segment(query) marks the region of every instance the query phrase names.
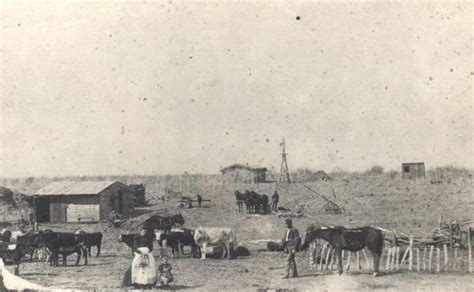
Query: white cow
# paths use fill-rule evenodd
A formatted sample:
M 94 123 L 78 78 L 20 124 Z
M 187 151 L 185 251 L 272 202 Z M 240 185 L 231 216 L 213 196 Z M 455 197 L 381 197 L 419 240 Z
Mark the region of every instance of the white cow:
M 229 260 L 231 258 L 232 252 L 233 247 L 236 242 L 236 238 L 234 233 L 231 228 L 208 227 L 200 227 L 195 230 L 194 239 L 196 243 L 201 249 L 201 260 L 206 259 L 206 251 L 207 245 L 222 245 L 225 250 L 222 256 L 224 259 L 226 252 Z

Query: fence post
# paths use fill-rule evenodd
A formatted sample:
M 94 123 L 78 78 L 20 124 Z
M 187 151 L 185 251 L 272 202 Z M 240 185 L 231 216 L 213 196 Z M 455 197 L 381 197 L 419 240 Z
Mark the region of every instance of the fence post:
M 360 261 L 360 255 L 358 250 L 356 254 L 356 259 L 357 269 L 360 270 L 361 270 Z
M 469 272 L 471 273 L 473 271 L 472 262 L 472 250 L 471 233 L 471 229 L 469 226 L 468 231 L 468 262 Z
M 309 249 L 309 264 L 311 269 L 314 269 L 316 259 L 317 255 L 316 245 L 316 241 L 312 241 L 310 244 Z
M 388 251 L 386 263 L 386 271 L 389 271 L 390 264 L 391 258 L 390 259 L 391 253 L 391 248 L 388 248 Z
M 397 272 L 400 267 L 398 263 L 400 259 L 400 248 L 401 247 L 397 246 L 395 248 L 395 270 L 397 270 Z
M 450 221 L 449 224 L 449 244 L 451 249 L 453 246 L 453 234 L 452 225 Z
M 332 256 L 333 250 L 329 245 L 327 252 L 325 260 L 325 270 L 328 270 L 329 262 L 329 258 L 331 254 Z
M 333 249 L 333 251 L 331 255 L 330 265 L 330 269 L 333 270 L 334 259 L 335 253 L 335 249 Z
M 438 246 L 436 249 L 437 260 L 436 261 L 436 273 L 439 273 L 440 271 L 440 249 Z
M 430 246 L 429 261 L 429 265 L 428 270 L 431 271 L 432 256 L 434 248 L 434 246 L 432 245 Z
M 409 271 L 412 271 L 413 267 L 413 243 L 414 239 L 413 235 L 410 235 L 409 240 Z
M 457 260 L 458 256 L 457 258 L 458 249 L 456 246 L 454 249 L 454 253 L 453 266 L 453 270 L 455 271 L 457 267 Z
M 347 260 L 346 270 L 349 270 L 350 268 L 351 255 L 351 251 L 348 251 L 348 255 Z
M 417 270 L 419 273 L 420 269 L 420 259 L 419 248 L 416 248 L 417 256 Z
M 445 244 L 443 244 L 444 254 L 444 262 L 445 268 L 447 271 L 448 267 L 448 254 L 447 245 Z
M 426 271 L 426 260 L 427 248 L 428 247 L 424 246 L 423 257 L 423 271 Z
M 320 270 L 323 270 L 323 259 L 325 259 L 324 254 L 326 252 L 327 244 L 328 243 L 324 244 L 321 251 L 320 260 Z

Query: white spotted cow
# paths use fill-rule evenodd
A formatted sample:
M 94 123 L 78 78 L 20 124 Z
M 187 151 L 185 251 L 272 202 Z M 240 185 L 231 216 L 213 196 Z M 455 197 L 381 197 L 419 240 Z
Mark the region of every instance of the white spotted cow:
M 233 246 L 236 242 L 236 238 L 234 233 L 231 228 L 208 227 L 200 227 L 195 230 L 194 237 L 195 242 L 201 249 L 201 260 L 206 259 L 206 251 L 207 245 L 220 245 L 224 247 L 225 251 L 222 256 L 224 259 L 226 252 L 228 259 L 231 259 Z

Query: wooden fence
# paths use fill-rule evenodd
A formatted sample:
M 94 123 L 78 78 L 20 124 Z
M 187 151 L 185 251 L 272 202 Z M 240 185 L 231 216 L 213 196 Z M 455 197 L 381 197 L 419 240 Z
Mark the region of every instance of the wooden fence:
M 471 238 L 472 232 L 472 228 L 468 228 L 467 248 L 463 248 L 447 243 L 441 243 L 437 241 L 429 240 L 425 237 L 421 237 L 409 236 L 407 241 L 404 236 L 398 237 L 394 234 L 390 237 L 386 238 L 382 255 L 380 261 L 380 270 L 388 273 L 403 270 L 419 272 L 431 272 L 435 273 L 446 272 L 473 272 L 472 257 L 472 243 Z M 317 270 L 330 270 L 337 269 L 337 264 L 338 260 L 334 250 L 327 242 L 318 240 L 310 248 L 310 268 Z M 342 251 L 343 266 L 344 270 L 373 270 L 373 259 L 369 252 L 364 249 L 358 252 Z

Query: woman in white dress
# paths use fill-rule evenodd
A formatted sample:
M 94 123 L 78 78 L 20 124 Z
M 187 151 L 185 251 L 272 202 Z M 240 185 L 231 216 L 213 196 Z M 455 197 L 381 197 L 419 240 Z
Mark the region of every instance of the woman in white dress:
M 146 231 L 142 230 L 140 238 L 137 239 L 136 245 L 135 256 L 132 263 L 131 272 L 131 282 L 133 286 L 140 289 L 144 289 L 153 287 L 157 281 L 157 275 L 154 257 L 150 250 L 149 245 L 149 240 L 146 235 Z

